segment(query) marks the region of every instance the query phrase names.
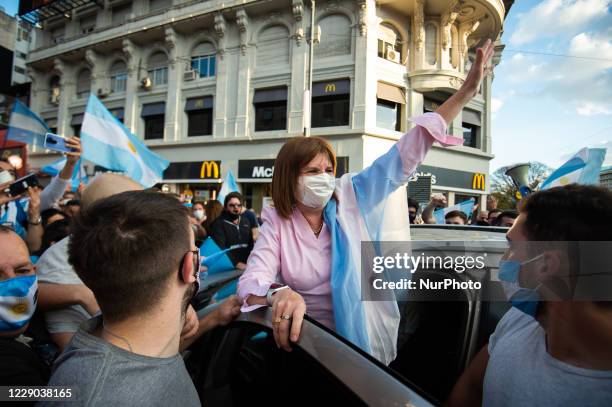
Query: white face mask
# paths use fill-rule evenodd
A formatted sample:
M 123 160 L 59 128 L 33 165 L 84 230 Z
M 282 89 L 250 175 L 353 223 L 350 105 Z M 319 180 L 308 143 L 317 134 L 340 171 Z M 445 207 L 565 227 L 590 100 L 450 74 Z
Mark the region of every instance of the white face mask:
M 322 173 L 317 175 L 301 176 L 298 181 L 298 200 L 304 205 L 311 208 L 323 208 L 328 202 L 330 200 L 335 188 L 335 179 L 333 175 L 328 173 Z
M 204 218 L 204 210 L 194 210 L 193 213 L 196 219 L 200 220 Z

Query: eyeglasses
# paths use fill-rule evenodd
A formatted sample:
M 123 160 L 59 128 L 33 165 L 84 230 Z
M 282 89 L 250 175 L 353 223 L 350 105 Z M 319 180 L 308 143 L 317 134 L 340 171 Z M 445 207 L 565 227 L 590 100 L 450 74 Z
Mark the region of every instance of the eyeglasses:
M 242 204 L 228 204 L 228 207 L 234 208 L 234 207 L 238 208 L 242 207 Z
M 194 254 L 193 259 L 193 267 L 197 274 L 201 271 L 201 262 L 200 251 L 197 249 L 193 250 L 190 250 L 187 252 L 185 254 L 182 258 L 179 264 L 179 273 L 181 273 L 184 263 L 185 256 L 190 252 Z

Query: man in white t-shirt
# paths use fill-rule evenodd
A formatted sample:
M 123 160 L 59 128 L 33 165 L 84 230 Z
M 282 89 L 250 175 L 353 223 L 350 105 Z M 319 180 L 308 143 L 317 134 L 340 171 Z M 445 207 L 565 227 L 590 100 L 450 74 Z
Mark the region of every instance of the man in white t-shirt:
M 573 184 L 534 193 L 522 202 L 520 214 L 506 236 L 511 247 L 500 265 L 500 279 L 513 306 L 499 323 L 488 344 L 477 355 L 455 385 L 447 403 L 451 406 L 596 406 L 612 406 L 612 289 L 611 270 L 607 270 L 605 262 L 588 270 L 576 266 L 575 258 L 562 250 L 550 249 L 550 244 L 534 253 L 534 242 L 582 242 L 589 241 L 612 242 L 612 192 L 603 188 Z M 576 301 L 576 292 L 590 286 L 586 294 L 599 290 L 599 294 L 588 298 L 583 296 L 581 301 Z M 594 260 L 600 260 L 610 254 L 599 251 L 589 257 Z

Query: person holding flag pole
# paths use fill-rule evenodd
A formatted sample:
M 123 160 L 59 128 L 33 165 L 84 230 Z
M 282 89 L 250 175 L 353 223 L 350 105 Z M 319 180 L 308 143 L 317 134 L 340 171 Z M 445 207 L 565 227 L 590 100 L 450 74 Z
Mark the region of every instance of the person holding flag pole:
M 356 174 L 346 174 L 337 180 L 335 152 L 325 139 L 316 137 L 293 138 L 282 147 L 276 158 L 272 184 L 273 208 L 266 208 L 261 215 L 264 221 L 257 241 L 238 284 L 238 295 L 244 300 L 243 313 L 266 305 L 272 307 L 274 337 L 278 346 L 290 352 L 290 342 L 298 341 L 305 312 L 387 365 L 395 358 L 400 315 L 396 298 L 391 294 L 383 301 L 361 301 L 361 242 L 371 242 L 376 249 L 382 241 L 410 242 L 410 230 L 408 216 L 401 216 L 408 212 L 405 190 L 401 189 L 436 141 L 444 146 L 461 145 L 464 139 L 446 134 L 447 127 L 477 93 L 483 79 L 490 69 L 487 65 L 495 51 L 490 39 L 477 52 L 476 59 L 461 88 L 434 112 L 411 119 L 416 126 L 406 134 L 384 155 L 378 158 L 371 166 Z

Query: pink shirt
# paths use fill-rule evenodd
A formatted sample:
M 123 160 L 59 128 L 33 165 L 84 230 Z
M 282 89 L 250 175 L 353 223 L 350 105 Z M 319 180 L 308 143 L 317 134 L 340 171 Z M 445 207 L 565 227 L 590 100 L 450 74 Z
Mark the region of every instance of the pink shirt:
M 301 212 L 296 207 L 289 219 L 284 219 L 279 216 L 274 208 L 265 208 L 262 213 L 263 223 L 256 243 L 247 263 L 247 269 L 239 280 L 238 295 L 244 299 L 250 295 L 265 296 L 271 284 L 275 282 L 280 282 L 288 285 L 303 297 L 307 307 L 307 314 L 331 329 L 335 327 L 333 313 L 330 284 L 331 268 L 331 236 L 325 223 L 317 239 Z M 241 311 L 246 312 L 261 307 L 261 305 L 247 306 L 246 301 Z
M 238 294 L 244 301 L 250 295 L 265 296 L 271 284 L 275 282 L 280 282 L 288 285 L 303 297 L 307 306 L 307 314 L 328 327 L 335 328 L 330 285 L 331 269 L 331 236 L 325 224 L 317 240 L 306 220 L 299 210 L 295 209 L 290 219 L 281 219 L 273 208 L 265 208 L 262 214 L 264 221 L 258 239 L 248 260 L 246 270 L 241 277 L 238 284 Z M 401 138 L 393 148 L 398 149 L 403 165 L 399 176 L 407 179 L 416 169 L 435 141 L 445 146 L 462 144 L 463 139 L 446 134 L 446 124 L 438 113 L 428 113 L 411 119 L 417 125 Z M 337 184 L 335 194 L 339 197 L 338 210 L 346 204 Z M 355 207 L 348 217 L 360 223 L 359 208 Z M 241 310 L 247 312 L 263 306 L 259 305 L 247 306 L 246 301 Z M 361 236 L 352 235 L 348 237 L 361 240 Z

